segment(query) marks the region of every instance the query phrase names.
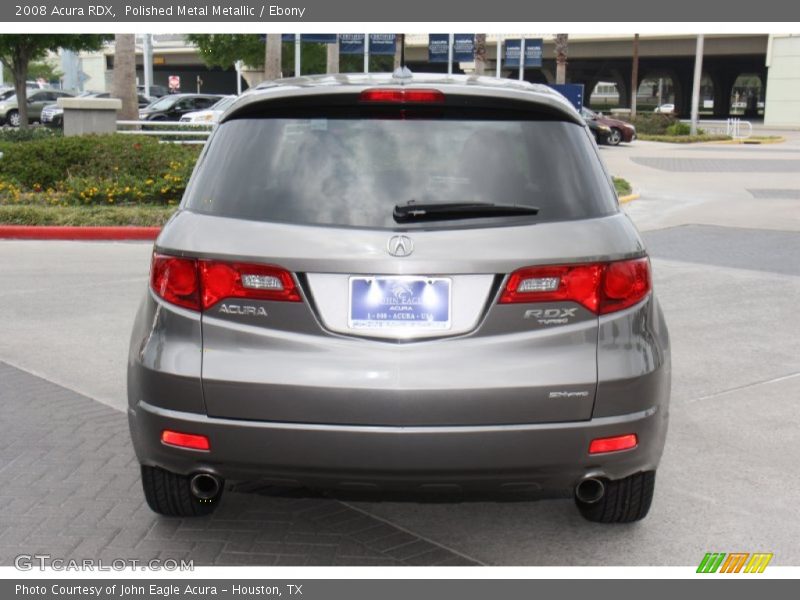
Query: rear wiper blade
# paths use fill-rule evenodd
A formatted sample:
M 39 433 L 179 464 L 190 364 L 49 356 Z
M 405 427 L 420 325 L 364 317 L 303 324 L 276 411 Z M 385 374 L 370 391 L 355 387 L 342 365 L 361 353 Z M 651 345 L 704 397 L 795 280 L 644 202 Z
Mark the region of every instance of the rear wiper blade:
M 454 219 L 481 218 L 489 217 L 535 215 L 540 211 L 538 207 L 522 205 L 483 203 L 438 203 L 422 204 L 413 202 L 395 206 L 393 212 L 394 220 L 399 223 L 414 221 L 432 221 Z

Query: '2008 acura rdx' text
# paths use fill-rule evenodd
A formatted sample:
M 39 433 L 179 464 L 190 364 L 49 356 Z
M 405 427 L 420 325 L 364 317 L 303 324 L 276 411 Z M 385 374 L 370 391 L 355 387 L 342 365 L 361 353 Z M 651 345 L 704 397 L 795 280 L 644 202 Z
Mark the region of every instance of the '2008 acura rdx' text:
M 582 515 L 597 522 L 627 522 L 643 518 L 649 509 L 666 432 L 670 382 L 669 341 L 664 319 L 652 289 L 650 263 L 640 237 L 618 203 L 591 136 L 579 114 L 557 93 L 538 85 L 481 77 L 400 74 L 301 77 L 267 83 L 245 94 L 226 111 L 202 153 L 180 207 L 156 240 L 148 288 L 137 316 L 131 341 L 128 381 L 130 427 L 148 503 L 159 514 L 185 516 L 209 514 L 220 502 L 224 481 L 256 479 L 316 487 L 358 490 L 571 490 Z

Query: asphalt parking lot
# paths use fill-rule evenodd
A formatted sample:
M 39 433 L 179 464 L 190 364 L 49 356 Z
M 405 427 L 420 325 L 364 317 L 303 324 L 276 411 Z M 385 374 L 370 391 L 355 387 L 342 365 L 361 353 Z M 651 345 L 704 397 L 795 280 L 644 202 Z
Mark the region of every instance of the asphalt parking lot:
M 232 489 L 214 517 L 192 521 L 156 518 L 143 503 L 124 416 L 126 345 L 136 305 L 144 292 L 150 248 L 144 243 L 0 242 L 0 489 L 0 564 L 10 564 L 16 554 L 46 550 L 64 557 L 195 558 L 196 564 L 485 564 L 508 565 L 694 565 L 709 551 L 774 552 L 773 565 L 800 565 L 800 522 L 796 517 L 800 483 L 796 475 L 797 449 L 800 444 L 800 320 L 795 317 L 800 296 L 800 134 L 791 133 L 784 144 L 764 146 L 672 146 L 642 142 L 601 151 L 611 171 L 630 180 L 641 197 L 625 209 L 642 230 L 654 263 L 655 285 L 666 313 L 673 344 L 673 389 L 670 430 L 650 516 L 639 524 L 610 527 L 583 522 L 570 500 L 425 502 L 406 498 L 340 500 L 254 484 Z

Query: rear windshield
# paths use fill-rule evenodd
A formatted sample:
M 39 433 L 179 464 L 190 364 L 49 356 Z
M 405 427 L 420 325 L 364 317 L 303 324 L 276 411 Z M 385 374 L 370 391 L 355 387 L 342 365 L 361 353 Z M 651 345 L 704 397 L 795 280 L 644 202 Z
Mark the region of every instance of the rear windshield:
M 255 118 L 234 119 L 221 125 L 213 136 L 187 190 L 185 207 L 197 212 L 235 218 L 303 224 L 395 229 L 467 227 L 587 218 L 607 215 L 617 211 L 616 200 L 586 132 L 577 124 L 554 120 L 348 118 Z M 399 224 L 393 218 L 394 206 L 412 201 L 418 203 L 481 202 L 539 207 L 538 215 L 492 217 Z

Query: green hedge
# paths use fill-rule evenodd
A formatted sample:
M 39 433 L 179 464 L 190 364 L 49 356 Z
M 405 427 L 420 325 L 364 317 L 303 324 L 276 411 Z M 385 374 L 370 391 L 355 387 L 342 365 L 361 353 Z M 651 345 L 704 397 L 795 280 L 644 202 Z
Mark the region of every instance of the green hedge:
M 637 128 L 637 134 L 658 135 L 666 135 L 669 128 L 679 122 L 672 114 L 652 113 L 639 113 L 631 122 Z
M 101 136 L 51 137 L 12 142 L 0 140 L 0 152 L 4 152 L 0 164 L 0 204 L 31 202 L 31 193 L 36 195 L 36 201 L 51 204 L 96 204 L 141 203 L 174 204 L 180 200 L 201 148 L 196 145 L 162 144 L 152 137 L 113 134 Z
M 13 142 L 28 141 L 42 139 L 51 139 L 55 137 L 61 137 L 63 134 L 61 129 L 56 129 L 43 126 L 36 126 L 32 125 L 25 129 L 12 127 L 8 126 L 0 127 L 0 142 Z

